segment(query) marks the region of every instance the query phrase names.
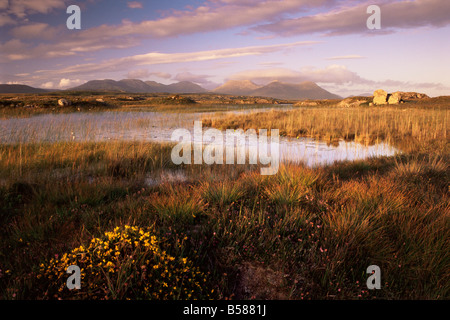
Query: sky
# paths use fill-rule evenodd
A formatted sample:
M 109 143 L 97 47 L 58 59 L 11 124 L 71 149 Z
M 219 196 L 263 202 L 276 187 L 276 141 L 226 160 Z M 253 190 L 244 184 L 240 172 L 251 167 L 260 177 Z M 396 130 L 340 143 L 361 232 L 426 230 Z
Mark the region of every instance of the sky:
M 263 85 L 275 80 L 293 83 L 313 81 L 333 93 L 343 96 L 369 94 L 378 89 L 389 91 L 416 91 L 433 96 L 450 95 L 450 0 L 402 0 L 392 1 L 378 0 L 366 1 L 344 0 L 212 0 L 134 1 L 88 0 L 84 1 L 48 0 L 0 0 L 0 83 L 21 84 L 50 89 L 67 89 L 95 79 L 132 79 L 151 80 L 166 84 L 182 81 L 191 81 L 211 90 L 229 80 L 248 80 Z M 70 5 L 80 6 L 80 29 L 68 29 L 66 22 L 72 14 L 66 12 Z M 380 7 L 380 29 L 368 29 L 367 22 L 373 13 L 366 10 L 371 4 Z

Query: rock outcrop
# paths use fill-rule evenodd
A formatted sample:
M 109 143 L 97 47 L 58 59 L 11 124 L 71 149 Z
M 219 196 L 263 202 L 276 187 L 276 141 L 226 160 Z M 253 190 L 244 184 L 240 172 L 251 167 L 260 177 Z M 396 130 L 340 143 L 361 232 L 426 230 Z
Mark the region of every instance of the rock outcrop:
M 396 92 L 394 93 L 389 95 L 388 100 L 388 104 L 399 104 L 402 100 L 402 96 L 400 92 Z
M 374 96 L 373 103 L 376 105 L 382 105 L 387 104 L 388 97 L 388 93 L 385 91 L 381 89 L 374 91 Z
M 71 102 L 65 99 L 59 99 L 58 101 L 58 105 L 62 107 L 68 106 L 71 105 Z
M 374 92 L 373 104 L 378 105 L 393 104 L 397 104 L 405 102 L 405 101 L 422 99 L 430 97 L 425 94 L 414 92 L 402 92 L 398 91 L 391 94 L 389 94 L 385 91 L 380 89 Z
M 368 102 L 369 101 L 355 98 L 350 97 L 352 98 L 347 98 L 338 103 L 338 106 L 341 107 L 359 107 L 360 105 Z

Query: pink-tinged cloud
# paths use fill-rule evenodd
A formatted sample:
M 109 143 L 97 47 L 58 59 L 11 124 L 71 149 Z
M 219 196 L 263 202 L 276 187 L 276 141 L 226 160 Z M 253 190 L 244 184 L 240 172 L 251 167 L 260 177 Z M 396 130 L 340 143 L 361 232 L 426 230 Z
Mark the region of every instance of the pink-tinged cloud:
M 342 60 L 359 59 L 364 59 L 365 57 L 358 55 L 346 55 L 342 56 L 335 56 L 327 58 L 325 59 L 328 60 Z
M 266 21 L 272 21 L 278 19 L 284 15 L 307 10 L 313 8 L 320 8 L 339 2 L 338 0 L 287 0 L 283 1 L 275 0 L 258 1 L 254 0 L 240 1 L 211 0 L 192 10 L 172 11 L 170 15 L 156 20 L 149 20 L 136 23 L 126 19 L 117 25 L 103 25 L 87 29 L 83 29 L 78 32 L 66 32 L 62 34 L 54 32 L 48 33 L 42 32 L 33 39 L 53 40 L 53 43 L 35 46 L 29 44 L 26 51 L 11 53 L 13 55 L 2 57 L 1 61 L 50 58 L 74 55 L 108 49 L 124 49 L 139 45 L 142 39 L 149 38 L 163 38 L 228 29 L 243 26 L 249 26 Z M 9 14 L 14 11 L 17 15 L 21 12 L 35 12 L 40 7 L 33 2 L 24 0 L 22 4 L 10 9 Z M 59 8 L 64 1 L 54 0 L 43 0 L 42 4 L 47 4 L 46 9 L 40 9 L 42 13 L 46 13 L 55 8 Z M 20 26 L 14 32 L 22 38 L 26 37 L 25 29 L 29 26 Z M 12 22 L 10 20 L 3 20 L 4 25 Z
M 127 5 L 129 8 L 136 9 L 142 9 L 143 7 L 142 3 L 137 1 L 130 1 L 132 2 L 128 2 Z
M 126 57 L 113 59 L 98 63 L 94 63 L 80 64 L 56 70 L 40 70 L 35 73 L 55 74 L 63 75 L 68 74 L 95 74 L 99 72 L 107 72 L 121 71 L 138 66 L 193 62 L 215 60 L 227 58 L 233 58 L 246 56 L 261 55 L 267 53 L 278 52 L 287 49 L 296 47 L 313 45 L 320 42 L 314 41 L 304 41 L 274 45 L 260 46 L 255 46 L 235 48 L 231 48 L 193 52 L 181 53 L 160 53 L 154 52 Z
M 147 69 L 137 69 L 131 71 L 127 73 L 127 78 L 130 79 L 147 79 L 153 76 L 164 79 L 169 79 L 172 77 L 171 74 L 163 72 L 151 72 Z
M 237 80 L 250 80 L 256 83 L 263 85 L 276 80 L 291 83 L 299 83 L 305 81 L 312 81 L 338 92 L 343 88 L 349 88 L 348 91 L 354 90 L 361 87 L 361 93 L 368 90 L 371 94 L 375 89 L 382 88 L 392 91 L 416 91 L 420 92 L 425 89 L 431 89 L 441 91 L 450 90 L 450 88 L 440 83 L 424 83 L 400 81 L 393 80 L 375 81 L 368 79 L 362 77 L 355 72 L 350 70 L 346 67 L 341 65 L 331 65 L 324 68 L 305 67 L 299 70 L 295 70 L 282 68 L 264 69 L 259 69 L 243 71 L 232 75 L 227 78 Z
M 62 9 L 67 7 L 67 6 L 64 0 L 12 0 L 8 1 L 2 0 L 0 6 L 1 9 L 5 9 L 7 14 L 16 16 L 18 18 L 24 18 L 28 15 L 37 13 L 46 14 L 56 9 Z
M 187 81 L 192 82 L 198 84 L 207 89 L 211 89 L 215 88 L 220 85 L 208 79 L 214 76 L 210 75 L 203 75 L 193 74 L 189 72 L 181 72 L 183 73 L 179 73 L 172 79 L 180 82 L 183 81 Z
M 339 35 L 357 33 L 362 33 L 370 35 L 377 34 L 384 34 L 393 32 L 397 29 L 423 27 L 427 26 L 436 27 L 444 27 L 450 24 L 450 1 L 446 0 L 430 0 L 398 1 L 396 2 L 381 0 L 377 2 L 381 9 L 381 30 L 368 30 L 366 23 L 370 15 L 366 12 L 367 8 L 373 1 L 363 3 L 363 4 L 352 5 L 352 2 L 344 2 L 349 5 L 328 12 L 292 19 L 286 19 L 253 27 L 252 30 L 270 33 L 283 36 L 292 36 L 306 34 L 319 33 L 325 35 Z
M 8 25 L 13 25 L 17 24 L 17 21 L 5 13 L 3 12 L 1 13 L 0 14 L 0 27 L 2 27 Z
M 157 20 L 149 20 L 136 23 L 128 23 L 114 26 L 108 25 L 104 25 L 87 30 L 79 37 L 86 38 L 107 38 L 128 36 L 151 37 L 155 38 L 170 37 L 203 32 L 208 32 L 232 28 L 240 26 L 247 26 L 264 21 L 270 21 L 288 13 L 299 12 L 314 7 L 319 7 L 336 2 L 336 0 L 287 0 L 283 1 L 275 0 L 268 0 L 264 1 L 210 1 L 199 7 L 193 10 L 177 11 L 173 11 L 171 15 Z
M 324 83 L 344 84 L 345 83 L 373 83 L 370 81 L 362 78 L 354 72 L 341 65 L 332 65 L 322 69 L 310 67 L 305 67 L 299 70 L 295 70 L 283 68 L 261 69 L 243 71 L 232 75 L 228 78 L 236 80 L 251 80 L 260 84 L 266 84 L 272 81 L 276 80 L 284 82 L 297 83 L 305 81 L 310 81 Z
M 47 23 L 31 23 L 29 24 L 13 28 L 10 32 L 15 38 L 20 39 L 34 39 L 38 38 L 40 39 L 47 40 L 54 39 L 58 32 L 58 28 L 49 26 Z

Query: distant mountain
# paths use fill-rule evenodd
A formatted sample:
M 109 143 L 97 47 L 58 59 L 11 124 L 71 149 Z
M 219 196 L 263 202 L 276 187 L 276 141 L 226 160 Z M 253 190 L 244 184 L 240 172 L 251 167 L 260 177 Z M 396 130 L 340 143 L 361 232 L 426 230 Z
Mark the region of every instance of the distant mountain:
M 312 99 L 342 99 L 340 96 L 330 93 L 313 82 L 303 82 L 299 84 L 286 83 L 278 81 L 274 81 L 264 86 L 259 86 L 248 80 L 242 81 L 231 80 L 223 85 L 215 89 L 214 92 L 220 93 L 237 95 L 258 96 L 269 97 L 281 99 L 295 100 Z
M 157 92 L 149 90 L 149 85 L 144 82 L 140 80 L 134 79 L 124 79 L 119 81 L 118 80 L 119 85 L 123 88 L 123 91 L 135 93 L 140 93 Z
M 207 92 L 207 90 L 198 85 L 191 82 L 185 81 L 168 85 L 166 85 L 153 81 L 146 81 L 146 82 L 136 79 L 125 79 L 118 81 L 107 79 L 103 80 L 91 80 L 79 86 L 69 89 L 75 91 L 108 91 L 132 93 L 198 93 Z
M 108 79 L 104 79 L 106 80 L 92 80 L 85 83 L 79 86 L 72 88 L 71 88 L 67 90 L 74 91 L 112 91 L 125 92 L 129 88 L 126 84 L 118 82 L 114 80 Z
M 256 84 L 249 80 L 229 80 L 229 81 L 213 90 L 214 92 L 218 93 L 222 93 L 234 95 L 247 95 L 257 89 L 258 89 L 262 87 L 257 85 Z
M 42 93 L 49 92 L 49 90 L 31 87 L 26 85 L 14 84 L 0 84 L 0 93 Z
M 188 81 L 184 81 L 176 83 L 165 86 L 166 87 L 166 91 L 164 92 L 175 93 L 202 93 L 207 92 L 207 90 L 198 85 Z
M 153 81 L 145 81 L 146 84 L 151 87 L 153 91 L 151 92 L 163 92 L 165 90 L 166 86 L 166 85 Z

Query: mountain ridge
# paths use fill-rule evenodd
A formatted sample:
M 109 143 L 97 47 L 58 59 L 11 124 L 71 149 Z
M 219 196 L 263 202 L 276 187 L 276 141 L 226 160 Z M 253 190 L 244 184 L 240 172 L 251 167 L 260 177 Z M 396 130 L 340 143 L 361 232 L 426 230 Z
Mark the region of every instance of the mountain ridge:
M 288 83 L 275 80 L 263 86 L 259 86 L 249 80 L 229 80 L 224 84 L 213 90 L 213 92 L 227 94 L 236 94 L 250 96 L 261 96 L 282 99 L 296 100 L 309 99 L 342 99 L 342 97 L 327 91 L 316 84 L 316 83 L 309 81 L 298 83 Z
M 179 94 L 212 93 L 233 95 L 240 96 L 249 96 L 291 100 L 320 99 L 343 99 L 341 97 L 325 90 L 313 82 L 289 83 L 283 82 L 276 80 L 264 85 L 259 85 L 250 80 L 229 80 L 213 90 L 208 90 L 192 82 L 184 81 L 167 85 L 153 81 L 144 81 L 137 79 L 123 79 L 118 81 L 110 79 L 104 79 L 102 80 L 91 80 L 83 84 L 61 91 L 95 91 L 108 92 L 131 93 L 168 93 Z M 0 93 L 43 93 L 53 91 L 51 90 L 36 88 L 24 85 L 6 85 L 0 85 Z
M 192 82 L 184 81 L 172 84 L 166 85 L 153 81 L 144 81 L 137 79 L 124 79 L 117 81 L 109 79 L 102 80 L 91 80 L 79 86 L 68 89 L 66 90 L 75 91 L 115 91 L 127 93 L 160 93 L 164 92 L 171 93 L 200 93 L 207 92 L 207 90 Z
M 32 87 L 27 85 L 17 84 L 0 84 L 0 93 L 13 93 L 11 94 L 18 93 L 42 93 L 49 92 L 52 90 L 48 90 L 39 88 Z

